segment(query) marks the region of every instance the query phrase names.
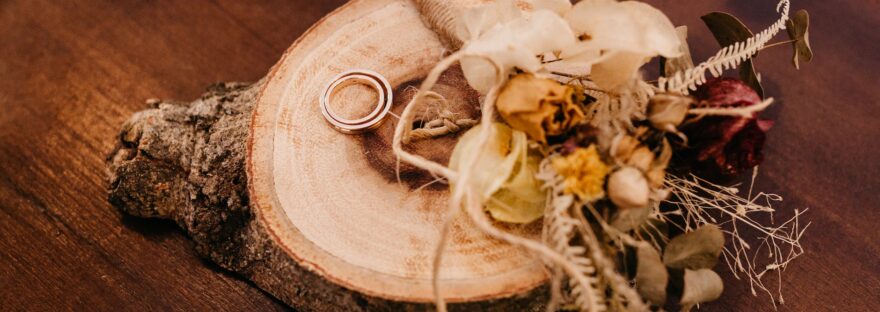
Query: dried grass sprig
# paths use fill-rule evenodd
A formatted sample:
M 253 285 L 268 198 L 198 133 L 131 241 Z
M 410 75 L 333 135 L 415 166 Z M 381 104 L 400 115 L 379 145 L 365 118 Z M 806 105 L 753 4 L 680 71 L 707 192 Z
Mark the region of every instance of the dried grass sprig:
M 742 276 L 749 280 L 752 294 L 756 296 L 759 290 L 769 294 L 775 307 L 776 301 L 784 303 L 781 287 L 781 275 L 788 264 L 804 252 L 800 239 L 811 223 L 802 226 L 799 219 L 807 210 L 794 210 L 794 215 L 777 226 L 773 224 L 775 210 L 771 205 L 782 200 L 782 196 L 762 192 L 752 195 L 752 188 L 758 172 L 755 168 L 747 196 L 740 196 L 738 188 L 721 186 L 692 175 L 686 178 L 681 178 L 669 175 L 666 181 L 671 193 L 667 201 L 675 210 L 663 213 L 660 217 L 668 219 L 668 215 L 679 215 L 685 217 L 685 222 L 681 225 L 671 222 L 686 232 L 708 223 L 715 224 L 722 228 L 731 243 L 724 250 L 722 254 L 729 268 L 738 280 Z M 777 273 L 778 286 L 774 293 L 764 284 L 763 275 L 773 271 Z M 748 243 L 744 236 L 756 235 L 759 243 L 756 247 Z M 769 217 L 769 224 L 758 220 L 758 216 Z
M 430 99 L 434 100 L 435 105 L 426 106 L 422 115 L 428 115 L 432 112 L 437 118 L 423 123 L 420 128 L 411 130 L 408 136 L 404 137 L 404 143 L 419 140 L 437 137 L 455 133 L 470 128 L 477 124 L 477 120 L 466 118 L 458 118 L 455 113 L 449 110 L 449 104 L 447 99 L 441 95 L 430 90 L 426 95 L 426 99 Z
M 688 110 L 688 114 L 701 116 L 727 116 L 732 117 L 753 118 L 755 114 L 764 110 L 774 102 L 773 98 L 767 98 L 767 99 L 758 104 L 749 106 L 728 108 L 724 107 L 720 108 L 691 108 Z

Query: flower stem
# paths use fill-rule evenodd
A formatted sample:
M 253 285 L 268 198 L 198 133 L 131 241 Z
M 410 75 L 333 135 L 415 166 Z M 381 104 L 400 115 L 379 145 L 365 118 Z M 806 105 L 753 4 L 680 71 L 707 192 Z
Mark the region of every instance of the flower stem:
M 765 45 L 764 47 L 760 49 L 762 51 L 766 49 L 781 45 L 788 44 L 798 41 L 796 39 L 792 39 L 792 40 L 783 41 Z

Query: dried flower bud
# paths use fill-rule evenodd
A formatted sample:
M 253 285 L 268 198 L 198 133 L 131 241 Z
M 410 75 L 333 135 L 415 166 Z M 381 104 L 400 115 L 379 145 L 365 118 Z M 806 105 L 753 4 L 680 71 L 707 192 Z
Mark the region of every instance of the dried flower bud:
M 646 171 L 646 176 L 650 184 L 651 188 L 657 190 L 662 187 L 664 182 L 667 168 L 672 156 L 672 149 L 668 142 L 664 139 L 661 153 L 655 157 L 650 170 Z M 664 198 L 667 196 L 663 195 L 659 196 Z
M 652 97 L 649 103 L 648 110 L 648 118 L 654 128 L 661 130 L 668 131 L 673 130 L 681 124 L 685 118 L 689 107 L 694 103 L 694 99 L 688 96 L 671 93 L 661 93 Z
M 513 128 L 524 132 L 532 139 L 541 142 L 546 142 L 546 136 L 560 136 L 581 122 L 585 117 L 578 100 L 579 95 L 573 86 L 564 85 L 554 80 L 535 77 L 531 74 L 519 74 L 510 79 L 500 92 L 496 103 L 500 116 Z
M 645 146 L 642 146 L 633 151 L 633 152 L 625 164 L 636 168 L 646 173 L 651 167 L 654 160 L 654 155 L 649 148 Z
M 655 156 L 651 150 L 635 137 L 628 135 L 621 135 L 616 138 L 611 148 L 611 155 L 617 165 L 626 166 L 631 166 L 646 172 L 651 169 Z M 641 132 L 640 128 L 637 132 Z
M 619 163 L 624 163 L 641 144 L 637 139 L 631 136 L 622 134 L 615 138 L 612 144 L 611 151 L 611 156 Z
M 613 203 L 620 209 L 624 209 L 643 208 L 648 206 L 650 193 L 648 182 L 642 172 L 638 169 L 631 167 L 623 167 L 623 168 L 611 174 L 608 180 L 608 196 Z

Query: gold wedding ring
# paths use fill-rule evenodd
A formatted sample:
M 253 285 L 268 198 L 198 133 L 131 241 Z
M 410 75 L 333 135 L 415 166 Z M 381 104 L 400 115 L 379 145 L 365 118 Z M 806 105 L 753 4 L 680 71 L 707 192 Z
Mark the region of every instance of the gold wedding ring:
M 379 127 L 389 112 L 393 102 L 393 93 L 389 82 L 381 75 L 373 71 L 365 69 L 353 69 L 340 74 L 333 78 L 324 91 L 320 99 L 320 106 L 322 113 L 327 121 L 337 130 L 343 133 L 350 134 L 360 133 L 372 130 Z M 336 113 L 330 106 L 330 101 L 332 96 L 336 91 L 353 84 L 361 84 L 372 88 L 378 93 L 379 97 L 377 104 L 371 113 L 364 117 L 356 119 L 349 119 L 340 117 Z

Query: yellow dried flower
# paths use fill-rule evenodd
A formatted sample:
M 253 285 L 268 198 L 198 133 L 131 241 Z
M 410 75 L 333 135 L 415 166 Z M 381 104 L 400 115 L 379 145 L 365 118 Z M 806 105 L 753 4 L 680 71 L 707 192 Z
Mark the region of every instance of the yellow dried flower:
M 608 166 L 602 161 L 595 145 L 591 145 L 587 148 L 578 148 L 570 154 L 565 156 L 554 158 L 552 161 L 553 168 L 564 178 L 565 186 L 565 192 L 577 195 L 581 200 L 591 201 L 599 199 L 605 196 L 604 189 L 605 180 L 610 170 Z
M 472 169 L 470 187 L 479 193 L 486 209 L 494 219 L 502 222 L 523 224 L 530 223 L 542 217 L 544 211 L 546 194 L 542 187 L 541 181 L 535 178 L 541 157 L 529 152 L 527 136 L 523 132 L 514 130 L 502 123 L 493 123 L 490 129 L 489 141 L 482 145 L 478 145 L 478 135 L 481 130 L 479 126 L 472 128 L 465 133 L 456 145 L 450 159 L 449 167 L 457 171 L 461 170 L 462 158 L 474 153 L 481 153 Z M 460 187 L 453 182 L 452 188 Z
M 541 142 L 546 142 L 546 136 L 555 136 L 563 134 L 583 120 L 585 115 L 579 103 L 580 95 L 574 87 L 562 84 L 554 80 L 536 77 L 531 74 L 524 73 L 512 77 L 500 92 L 496 103 L 500 116 L 513 128 L 525 132 L 531 139 Z

